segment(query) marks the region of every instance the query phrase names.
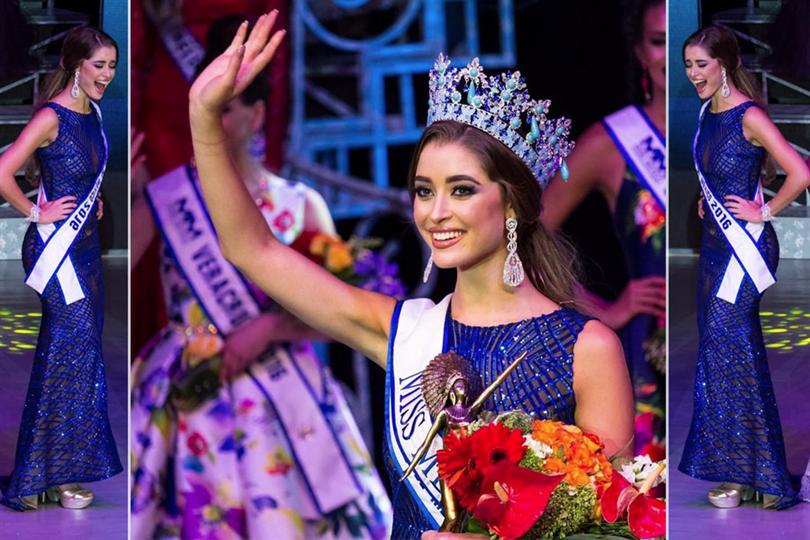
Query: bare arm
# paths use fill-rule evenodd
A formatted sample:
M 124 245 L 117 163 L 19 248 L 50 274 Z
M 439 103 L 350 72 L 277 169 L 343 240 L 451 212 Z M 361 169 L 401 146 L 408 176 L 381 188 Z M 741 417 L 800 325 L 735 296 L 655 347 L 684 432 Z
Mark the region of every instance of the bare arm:
M 617 336 L 608 327 L 597 321 L 589 321 L 581 332 L 574 347 L 574 390 L 576 398 L 576 410 L 575 417 L 577 426 L 600 437 L 605 446 L 605 453 L 610 457 L 617 453 L 632 452 L 632 445 L 627 444 L 632 440 L 634 431 L 634 401 L 631 383 L 622 348 Z
M 240 179 L 227 153 L 220 115 L 222 107 L 241 92 L 269 62 L 284 35 L 283 31 L 270 35 L 276 12 L 259 19 L 246 43 L 247 25 L 242 25 L 228 50 L 208 66 L 195 82 L 190 91 L 190 117 L 194 151 L 202 188 L 226 257 L 243 271 L 249 278 L 286 309 L 308 325 L 361 352 L 381 365 L 385 365 L 389 325 L 395 303 L 394 299 L 347 285 L 322 268 L 275 239 Z
M 743 120 L 744 134 L 753 144 L 763 146 L 787 174 L 785 181 L 777 193 L 768 203 L 772 214 L 775 215 L 786 207 L 800 195 L 810 184 L 810 172 L 799 154 L 790 145 L 779 130 L 763 110 L 757 107 L 751 107 L 744 113 Z
M 146 157 L 142 152 L 145 133 L 136 131 L 133 127 L 132 132 L 130 175 L 131 179 L 130 242 L 130 267 L 134 268 L 147 250 L 156 234 L 156 229 L 152 213 L 144 194 L 145 185 L 150 181 L 150 176 L 145 164 Z
M 543 192 L 543 201 L 553 201 L 553 204 L 545 204 L 541 216 L 542 223 L 549 231 L 556 231 L 582 202 L 590 192 L 597 189 L 603 193 L 609 205 L 613 208 L 618 192 L 612 178 L 621 178 L 625 161 L 616 149 L 601 123 L 595 123 L 586 130 L 577 141 L 575 148 L 566 161 L 570 172 L 570 181 L 564 181 L 558 172 Z
M 15 175 L 40 146 L 45 146 L 54 140 L 58 134 L 58 118 L 55 112 L 49 108 L 43 108 L 37 112 L 15 141 L 0 157 L 0 194 L 17 210 L 25 216 L 29 216 L 34 205 L 27 198 L 15 181 Z M 40 223 L 49 223 L 63 219 L 68 216 L 76 206 L 74 197 L 64 197 L 44 204 L 40 211 Z

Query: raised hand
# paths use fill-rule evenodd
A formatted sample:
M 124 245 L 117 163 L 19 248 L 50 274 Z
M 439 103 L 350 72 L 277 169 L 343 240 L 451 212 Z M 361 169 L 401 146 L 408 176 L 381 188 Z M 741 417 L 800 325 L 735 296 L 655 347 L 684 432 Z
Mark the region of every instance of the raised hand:
M 69 216 L 77 206 L 76 197 L 70 196 L 65 196 L 55 200 L 43 203 L 40 207 L 38 223 L 45 224 L 63 220 Z
M 259 18 L 249 36 L 245 39 L 248 27 L 247 20 L 241 24 L 232 42 L 226 51 L 209 64 L 197 78 L 190 89 L 189 98 L 191 114 L 219 114 L 227 103 L 242 92 L 269 63 L 287 30 L 279 30 L 270 35 L 277 17 L 277 9 L 267 14 L 263 15 Z
M 704 204 L 704 198 L 702 194 L 701 194 L 698 200 L 697 205 L 697 209 L 698 215 L 701 220 L 704 219 L 705 215 Z
M 99 196 L 97 199 L 97 209 L 96 216 L 99 221 L 102 219 L 104 213 L 103 206 L 103 199 Z

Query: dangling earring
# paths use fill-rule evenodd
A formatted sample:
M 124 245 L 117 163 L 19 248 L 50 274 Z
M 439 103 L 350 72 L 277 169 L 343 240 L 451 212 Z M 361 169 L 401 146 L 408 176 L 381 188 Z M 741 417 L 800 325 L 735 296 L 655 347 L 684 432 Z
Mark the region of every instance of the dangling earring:
M 507 247 L 508 254 L 504 264 L 503 275 L 503 281 L 505 285 L 513 288 L 518 286 L 523 282 L 525 275 L 522 263 L 517 253 L 517 220 L 513 218 L 506 219 L 507 238 L 508 242 Z
M 423 283 L 427 283 L 428 280 L 433 266 L 433 262 L 432 251 L 431 253 L 426 266 L 423 275 Z
M 721 94 L 723 98 L 728 98 L 730 94 L 730 89 L 728 85 L 727 78 L 727 73 L 725 69 L 722 69 L 722 79 Z
M 643 93 L 646 104 L 650 102 L 652 98 L 650 87 L 650 77 L 649 72 L 646 67 L 642 69 L 641 86 Z
M 74 75 L 74 81 L 70 93 L 73 98 L 78 98 L 80 94 L 79 83 L 79 71 L 77 70 Z

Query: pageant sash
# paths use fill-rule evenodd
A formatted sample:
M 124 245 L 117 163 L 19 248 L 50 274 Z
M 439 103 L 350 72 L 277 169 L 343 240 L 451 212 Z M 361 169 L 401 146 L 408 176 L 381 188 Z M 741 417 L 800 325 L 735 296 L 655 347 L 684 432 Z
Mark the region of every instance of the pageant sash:
M 407 469 L 428 433 L 433 421 L 431 417 L 421 391 L 421 375 L 428 363 L 443 350 L 445 321 L 452 294 L 448 295 L 438 305 L 427 299 L 413 299 L 401 303 L 392 323 L 392 333 L 388 362 L 389 375 L 387 436 L 396 469 L 399 475 Z M 441 438 L 437 436 L 424 456 L 408 478 L 403 480 L 426 516 L 437 529 L 444 520 L 442 508 L 436 453 L 442 446 Z
M 775 283 L 775 279 L 758 249 L 756 243 L 764 227 L 762 224 L 756 224 L 748 223 L 744 229 L 714 195 L 709 187 L 700 167 L 700 159 L 697 153 L 697 143 L 706 108 L 710 105 L 711 101 L 707 101 L 701 109 L 697 131 L 693 140 L 693 158 L 704 198 L 705 208 L 712 216 L 731 247 L 733 255 L 729 263 L 716 296 L 731 303 L 735 303 L 743 278 L 742 273 L 747 274 L 752 280 L 759 293 Z M 758 189 L 758 196 L 762 195 Z
M 631 105 L 611 114 L 603 119 L 603 124 L 609 135 L 644 188 L 650 192 L 662 210 L 666 212 L 666 150 L 665 141 L 644 113 L 642 109 L 635 105 Z
M 325 392 L 323 368 L 307 377 L 302 368 L 320 365 L 317 358 L 312 357 L 310 362 L 302 362 L 301 358 L 294 360 L 286 347 L 276 347 L 261 365 L 263 369 L 249 368 L 248 373 L 263 395 L 271 404 L 279 419 L 299 470 L 315 507 L 310 509 L 301 508 L 307 518 L 316 519 L 358 498 L 363 492 L 359 482 L 331 424 L 324 415 L 321 405 L 327 396 L 318 396 L 316 391 Z M 316 380 L 309 380 L 314 376 Z
M 79 203 L 72 213 L 62 223 L 58 228 L 53 223 L 45 224 L 37 224 L 37 231 L 45 246 L 26 279 L 26 283 L 41 295 L 55 273 L 67 305 L 82 299 L 85 297 L 69 255 L 70 248 L 90 215 L 99 193 L 109 156 L 108 141 L 103 128 L 100 107 L 91 100 L 90 103 L 96 113 L 102 138 L 104 152 L 100 170 L 89 192 Z M 44 187 L 44 183 L 40 183 L 37 205 L 48 201 Z
M 166 49 L 187 81 L 193 82 L 197 67 L 204 57 L 205 51 L 202 46 L 182 22 L 171 20 L 162 20 L 154 21 L 158 29 L 160 37 Z
M 227 335 L 235 328 L 259 315 L 261 311 L 242 276 L 222 255 L 217 237 L 205 205 L 197 188 L 190 167 L 181 166 L 146 185 L 146 192 L 156 223 L 165 241 L 170 248 L 180 270 L 188 282 L 209 319 L 223 335 Z

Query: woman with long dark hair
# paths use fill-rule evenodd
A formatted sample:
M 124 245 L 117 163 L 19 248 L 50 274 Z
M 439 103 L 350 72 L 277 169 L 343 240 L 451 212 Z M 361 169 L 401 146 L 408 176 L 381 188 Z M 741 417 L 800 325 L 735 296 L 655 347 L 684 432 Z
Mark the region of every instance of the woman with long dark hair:
M 408 178 L 415 225 L 432 251 L 431 265 L 458 270 L 455 292 L 437 304 L 425 298 L 397 302 L 394 298 L 356 288 L 340 281 L 272 236 L 226 153 L 220 116 L 222 107 L 240 93 L 272 57 L 285 32 L 271 33 L 276 14 L 261 17 L 246 42 L 247 26 L 243 25 L 230 47 L 200 75 L 190 91 L 190 115 L 195 157 L 203 190 L 226 257 L 277 302 L 308 325 L 361 352 L 387 370 L 386 465 L 392 478 L 400 478 L 431 426 L 422 397 L 411 388 L 426 364 L 438 354 L 452 349 L 469 360 L 487 386 L 521 353 L 528 354 L 485 407 L 502 412 L 517 409 L 574 424 L 601 437 L 608 455 L 626 452 L 632 437 L 632 393 L 619 340 L 607 327 L 566 306 L 574 297 L 573 259 L 539 223 L 541 190 L 569 152 L 566 121 L 546 118 L 548 102 L 531 100 L 518 74 L 487 78 L 475 60 L 464 69 L 452 68 L 442 55 L 431 73 L 431 102 L 428 125 L 417 147 Z M 394 538 L 415 538 L 441 524 L 440 493 L 432 449 L 403 484 L 394 480 Z M 498 96 L 514 105 L 505 107 Z
M 684 43 L 683 56 L 686 74 L 704 103 L 693 145 L 693 157 L 703 193 L 698 208 L 703 221 L 697 288 L 699 345 L 692 421 L 679 470 L 695 478 L 723 482 L 707 496 L 712 504 L 726 509 L 752 497 L 755 491 L 763 493 L 765 507 L 783 508 L 795 501 L 795 493 L 786 464 L 784 443 L 768 365 L 759 316 L 760 302 L 765 289 L 774 283 L 779 254 L 778 240 L 770 221 L 810 185 L 810 171 L 769 118 L 753 78 L 742 65 L 738 43 L 732 31 L 715 25 L 694 32 Z M 787 173 L 783 184 L 769 202 L 763 200 L 761 179 L 763 166 L 770 157 Z
M 580 137 L 568 163 L 571 182 L 567 184 L 558 174 L 549 185 L 545 195 L 555 203 L 545 205 L 541 217 L 545 226 L 557 230 L 589 193 L 596 191 L 603 195 L 612 213 L 616 236 L 620 240 L 629 282 L 613 302 L 584 289 L 578 292 L 584 310 L 619 332 L 633 383 L 636 407 L 635 454 L 649 454 L 656 460 L 665 456 L 665 327 L 666 304 L 665 276 L 666 270 L 666 149 L 664 139 L 666 132 L 666 0 L 639 0 L 631 4 L 626 31 L 633 59 L 633 86 L 639 88 L 643 102 L 631 105 L 611 114 L 589 127 Z
M 98 223 L 102 210 L 99 189 L 109 154 L 98 102 L 115 75 L 119 49 L 112 38 L 100 30 L 84 27 L 70 31 L 63 42 L 60 64 L 41 95 L 32 120 L 0 159 L 0 193 L 31 222 L 23 241 L 22 256 L 28 284 L 39 293 L 42 304 L 42 321 L 17 446 L 14 471 L 2 484 L 3 504 L 19 510 L 36 509 L 42 494 L 68 508 L 84 508 L 92 502 L 93 494 L 76 483 L 102 480 L 122 471 L 107 414 L 107 391 L 102 353 L 103 287 Z M 28 169 L 39 184 L 38 202 L 33 205 L 17 186 L 14 175 L 30 158 L 34 162 Z

